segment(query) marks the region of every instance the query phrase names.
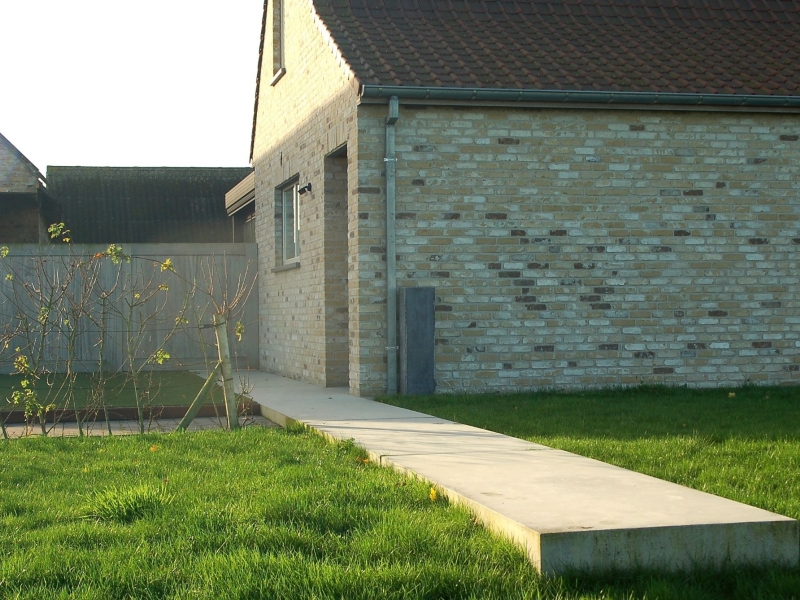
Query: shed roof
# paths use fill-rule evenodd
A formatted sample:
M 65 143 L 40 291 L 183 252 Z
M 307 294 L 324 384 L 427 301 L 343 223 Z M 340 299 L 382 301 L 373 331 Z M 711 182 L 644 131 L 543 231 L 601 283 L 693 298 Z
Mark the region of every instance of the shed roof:
M 229 242 L 231 230 L 225 207 L 225 193 L 251 172 L 252 168 L 199 168 L 81 167 L 49 166 L 47 170 L 50 193 L 62 203 L 64 221 L 71 232 L 73 240 L 78 243 L 215 242 Z

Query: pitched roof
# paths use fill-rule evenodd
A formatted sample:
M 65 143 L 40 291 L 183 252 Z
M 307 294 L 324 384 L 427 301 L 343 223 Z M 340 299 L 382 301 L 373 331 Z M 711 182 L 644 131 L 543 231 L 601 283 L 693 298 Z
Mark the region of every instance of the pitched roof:
M 64 221 L 72 234 L 72 239 L 77 243 L 188 242 L 228 242 L 231 238 L 231 226 L 225 208 L 225 193 L 251 172 L 252 168 L 203 168 L 69 167 L 49 166 L 47 170 L 50 194 L 61 202 Z
M 0 132 L 0 144 L 4 145 L 7 149 L 16 159 L 30 175 L 35 185 L 40 181 L 46 183 L 45 177 L 41 174 L 36 166 L 3 135 Z M 3 180 L 11 175 L 6 169 L 11 169 L 12 165 L 0 165 L 2 169 L 0 176 Z M 11 182 L 0 181 L 0 187 L 5 188 Z
M 756 95 L 800 95 L 800 2 L 788 0 L 312 0 L 318 14 L 362 86 L 389 86 L 604 91 Z
M 354 75 L 360 96 L 474 100 L 644 104 L 800 107 L 800 3 L 796 0 L 310 0 L 312 8 Z M 251 161 L 253 155 L 268 2 L 264 4 L 251 143 Z

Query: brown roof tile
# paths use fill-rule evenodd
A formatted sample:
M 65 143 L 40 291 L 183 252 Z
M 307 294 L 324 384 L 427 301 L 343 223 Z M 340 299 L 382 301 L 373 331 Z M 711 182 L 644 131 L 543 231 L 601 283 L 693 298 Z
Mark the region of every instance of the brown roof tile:
M 316 10 L 361 84 L 422 87 L 608 91 L 800 96 L 800 0 L 314 0 Z

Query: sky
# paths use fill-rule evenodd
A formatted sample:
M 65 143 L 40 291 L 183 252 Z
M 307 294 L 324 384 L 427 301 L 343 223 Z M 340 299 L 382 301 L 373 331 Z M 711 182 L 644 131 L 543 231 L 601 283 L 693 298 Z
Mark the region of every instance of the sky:
M 178 166 L 223 167 L 248 165 L 263 0 L 0 0 L 0 132 L 44 173 L 47 166 Z

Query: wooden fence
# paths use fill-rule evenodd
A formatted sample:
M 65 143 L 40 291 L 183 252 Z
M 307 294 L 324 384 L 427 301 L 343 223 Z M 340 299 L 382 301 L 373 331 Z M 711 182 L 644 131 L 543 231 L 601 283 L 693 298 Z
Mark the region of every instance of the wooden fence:
M 149 362 L 154 368 L 203 370 L 216 361 L 216 349 L 211 322 L 215 307 L 241 296 L 230 318 L 231 351 L 238 367 L 258 369 L 257 244 L 128 244 L 121 246 L 122 255 L 114 260 L 108 246 L 64 244 L 60 245 L 9 245 L 7 255 L 0 259 L 0 373 L 12 373 L 15 356 L 24 355 L 53 372 L 85 372 L 126 370 Z

